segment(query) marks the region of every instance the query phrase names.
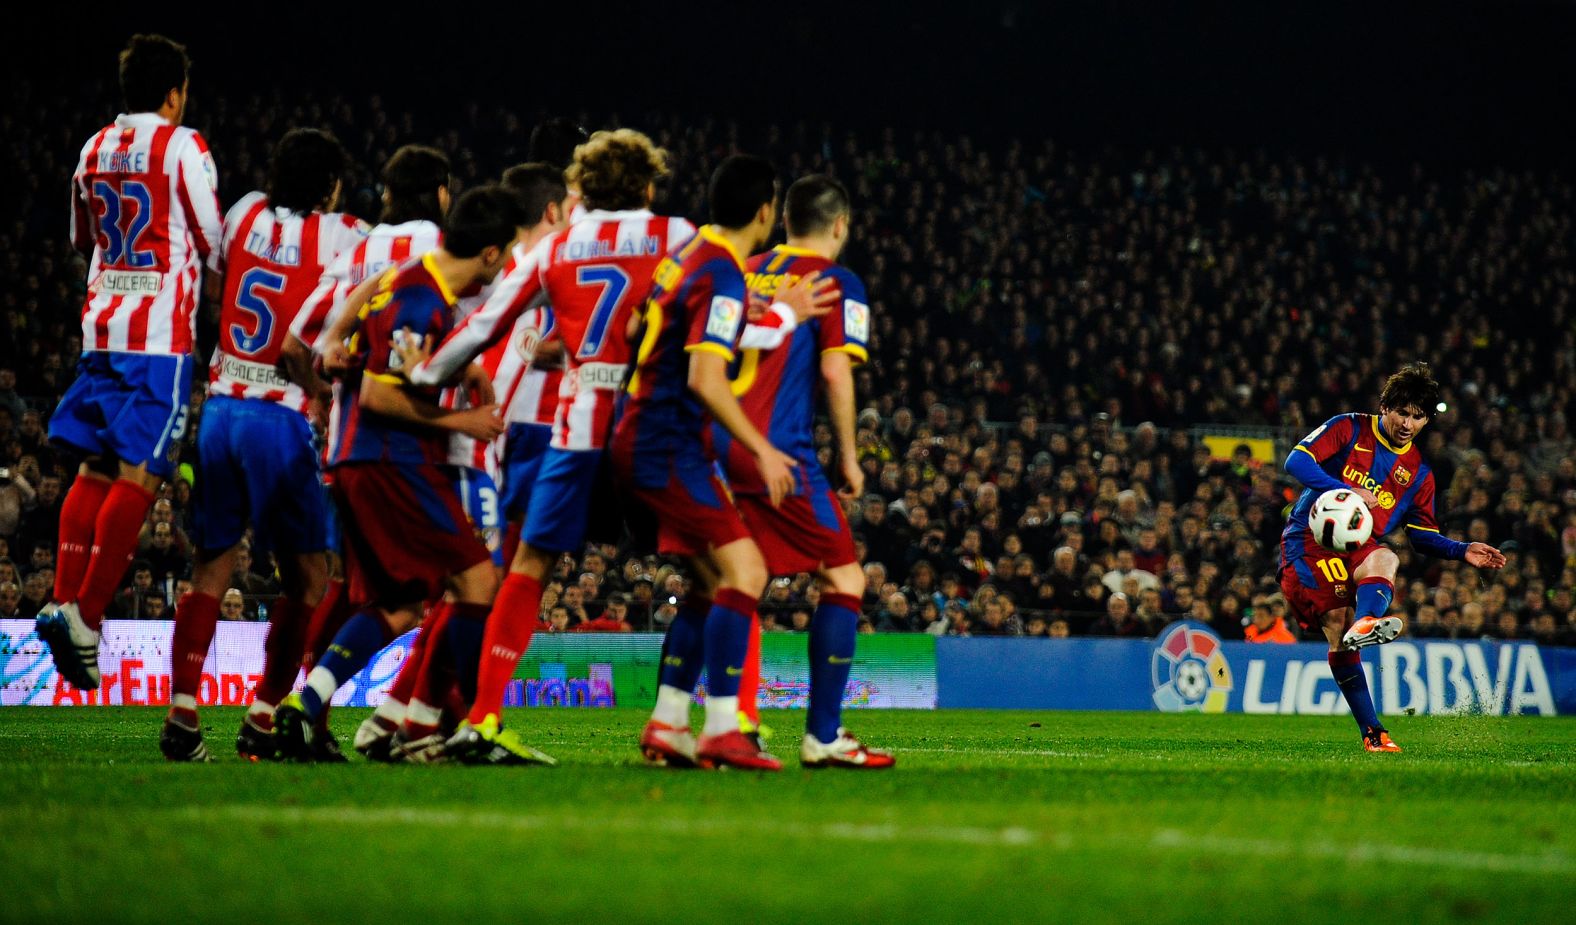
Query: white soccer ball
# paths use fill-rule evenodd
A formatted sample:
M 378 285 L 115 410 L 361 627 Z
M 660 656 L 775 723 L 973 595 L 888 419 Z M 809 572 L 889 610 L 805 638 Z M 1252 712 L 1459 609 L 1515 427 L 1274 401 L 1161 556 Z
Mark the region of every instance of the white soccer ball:
M 1367 506 L 1354 490 L 1346 489 L 1332 489 L 1320 495 L 1314 503 L 1309 516 L 1309 525 L 1319 546 L 1338 553 L 1351 553 L 1362 547 L 1373 534 L 1373 518 Z

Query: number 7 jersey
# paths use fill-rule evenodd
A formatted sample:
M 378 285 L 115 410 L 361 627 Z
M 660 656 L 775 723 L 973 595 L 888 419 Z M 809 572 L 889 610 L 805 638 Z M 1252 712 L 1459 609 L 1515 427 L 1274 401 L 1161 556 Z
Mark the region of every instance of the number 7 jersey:
M 549 303 L 564 347 L 565 365 L 551 445 L 559 450 L 602 450 L 609 435 L 617 401 L 635 350 L 628 337 L 633 317 L 646 299 L 653 270 L 671 249 L 694 235 L 694 226 L 682 218 L 657 216 L 646 210 L 612 211 L 592 210 L 567 229 L 547 237 L 526 253 L 517 252 L 485 305 L 467 318 L 411 378 L 419 383 L 448 381 L 486 348 L 508 335 L 522 312 Z

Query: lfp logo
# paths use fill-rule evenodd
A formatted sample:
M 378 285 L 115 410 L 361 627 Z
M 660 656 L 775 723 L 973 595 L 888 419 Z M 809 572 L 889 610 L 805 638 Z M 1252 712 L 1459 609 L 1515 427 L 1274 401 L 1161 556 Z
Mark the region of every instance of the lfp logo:
M 1219 638 L 1201 623 L 1179 622 L 1171 625 L 1158 640 L 1152 659 L 1153 702 L 1163 712 L 1188 712 L 1224 713 L 1232 686 L 1231 670 L 1222 653 Z

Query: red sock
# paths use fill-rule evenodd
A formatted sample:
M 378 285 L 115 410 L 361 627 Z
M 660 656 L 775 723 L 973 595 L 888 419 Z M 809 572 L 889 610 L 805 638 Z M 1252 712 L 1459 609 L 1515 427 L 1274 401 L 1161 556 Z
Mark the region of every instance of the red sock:
M 454 681 L 453 672 L 453 658 L 445 642 L 446 628 L 453 612 L 453 603 L 441 600 L 432 606 L 422 627 L 421 638 L 426 640 L 418 659 L 413 656 L 410 661 L 415 663 L 412 687 L 407 699 L 407 704 L 423 704 L 430 708 L 441 708 Z M 420 738 L 437 730 L 438 716 L 411 715 L 417 711 L 408 712 L 405 725 L 407 738 Z
M 269 629 L 265 645 L 265 663 L 262 678 L 255 691 L 255 699 L 264 703 L 277 705 L 291 690 L 301 665 L 307 626 L 313 609 L 301 602 L 282 596 L 274 602 L 269 611 Z
M 542 594 L 542 583 L 531 576 L 511 572 L 505 579 L 494 603 L 485 631 L 475 700 L 470 709 L 469 719 L 473 725 L 481 723 L 489 713 L 501 714 L 504 693 L 520 658 L 527 649 L 536 627 Z
M 323 597 L 312 613 L 305 636 L 306 641 L 302 665 L 308 673 L 326 651 L 333 638 L 354 613 L 351 607 L 342 581 L 334 580 L 328 583 Z
M 752 610 L 750 614 L 750 631 L 746 658 L 743 666 L 738 696 L 739 709 L 756 727 L 760 721 L 758 699 L 760 676 L 761 627 L 758 613 Z
M 101 478 L 78 475 L 61 506 L 53 599 L 57 603 L 75 602 L 90 560 L 97 516 L 111 488 L 111 482 Z
M 431 635 L 427 628 L 424 626 L 418 629 L 399 671 L 387 694 L 388 700 L 403 704 L 409 703 L 416 687 L 420 663 L 423 658 Z
M 90 560 L 75 598 L 84 622 L 96 630 L 102 623 L 103 616 L 130 564 L 137 546 L 139 532 L 154 500 L 154 493 L 129 480 L 119 478 L 109 489 L 95 521 Z
M 195 698 L 199 689 L 204 662 L 215 635 L 220 611 L 220 600 L 210 595 L 196 592 L 189 592 L 178 601 L 171 651 L 171 702 L 183 695 Z

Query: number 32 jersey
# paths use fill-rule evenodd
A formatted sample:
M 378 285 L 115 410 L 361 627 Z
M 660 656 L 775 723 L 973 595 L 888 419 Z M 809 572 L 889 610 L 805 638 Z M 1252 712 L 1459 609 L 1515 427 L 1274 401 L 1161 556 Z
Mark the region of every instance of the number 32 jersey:
M 337 213 L 299 213 L 271 206 L 263 192 L 253 192 L 242 198 L 226 215 L 221 253 L 225 279 L 219 324 L 219 341 L 209 371 L 209 394 L 276 402 L 305 413 L 307 405 L 306 393 L 278 373 L 281 349 L 298 312 L 317 287 L 326 267 L 340 254 L 359 244 L 367 235 L 367 226 L 353 217 Z
M 71 230 L 74 248 L 91 259 L 81 320 L 83 351 L 114 351 L 147 354 L 183 355 L 192 353 L 195 331 L 194 317 L 204 260 L 215 268 L 221 230 L 215 165 L 201 136 L 194 129 L 173 125 L 155 113 L 123 114 L 84 144 L 73 176 Z

